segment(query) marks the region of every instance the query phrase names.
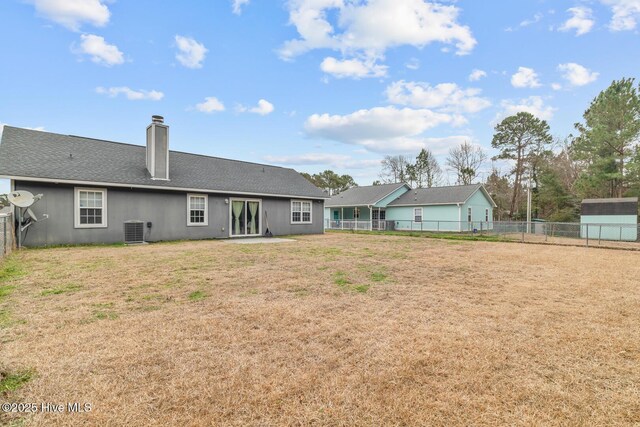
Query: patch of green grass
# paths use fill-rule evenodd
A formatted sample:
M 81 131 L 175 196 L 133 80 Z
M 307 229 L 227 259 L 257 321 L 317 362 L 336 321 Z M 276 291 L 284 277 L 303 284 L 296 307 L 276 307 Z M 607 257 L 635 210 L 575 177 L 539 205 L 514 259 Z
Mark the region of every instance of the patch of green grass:
M 11 315 L 8 309 L 0 309 L 0 330 L 9 326 L 13 323 L 11 319 Z
M 1 302 L 12 293 L 15 288 L 15 286 L 6 285 L 4 286 L 0 286 L 0 302 Z
M 124 247 L 128 246 L 123 242 L 117 242 L 115 243 L 94 243 L 72 244 L 48 245 L 25 248 L 25 250 L 32 251 L 44 250 L 53 249 L 63 249 L 82 248 L 86 247 L 87 248 L 112 247 Z
M 104 319 L 114 320 L 118 318 L 118 314 L 112 311 L 97 311 L 93 313 L 95 317 L 100 320 L 106 320 Z
M 350 284 L 350 280 L 349 282 L 346 272 L 338 271 L 334 273 L 334 283 L 339 286 L 345 286 Z
M 95 308 L 93 312 L 93 316 L 97 319 L 102 320 L 108 319 L 113 321 L 119 317 L 118 313 L 111 309 L 116 305 L 112 302 L 108 303 L 100 303 L 92 304 Z
M 23 275 L 24 273 L 19 264 L 15 259 L 11 258 L 6 258 L 0 265 L 0 283 L 14 279 L 19 277 Z
M 75 284 L 67 284 L 67 285 L 55 288 L 47 289 L 43 290 L 40 295 L 42 296 L 57 295 L 75 292 L 83 288 L 79 285 Z
M 386 235 L 410 237 L 440 239 L 447 240 L 470 241 L 484 241 L 507 242 L 512 240 L 497 235 L 481 234 L 475 234 L 463 232 L 461 233 L 435 232 L 403 231 L 358 231 L 326 230 L 327 233 L 348 233 L 366 235 Z
M 352 287 L 354 291 L 358 292 L 359 293 L 365 293 L 369 290 L 370 286 L 371 285 L 362 284 L 364 285 L 356 285 Z
M 334 283 L 339 286 L 342 290 L 347 291 L 351 291 L 359 293 L 366 293 L 369 289 L 371 285 L 365 284 L 352 284 L 348 277 L 347 272 L 339 271 L 334 274 Z
M 0 372 L 0 394 L 5 394 L 13 391 L 17 389 L 29 381 L 33 378 L 33 371 L 21 371 L 23 372 L 13 373 Z
M 382 282 L 386 280 L 388 276 L 385 274 L 381 272 L 372 272 L 370 276 L 371 280 L 375 282 Z
M 200 291 L 195 291 L 189 294 L 188 298 L 192 301 L 198 301 L 203 300 L 206 296 L 206 294 L 202 291 L 198 290 Z

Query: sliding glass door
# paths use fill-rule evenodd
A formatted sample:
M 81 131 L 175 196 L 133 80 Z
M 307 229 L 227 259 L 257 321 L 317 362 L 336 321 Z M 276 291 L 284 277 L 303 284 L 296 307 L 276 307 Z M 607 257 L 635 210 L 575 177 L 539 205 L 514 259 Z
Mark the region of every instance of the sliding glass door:
M 230 232 L 232 237 L 241 236 L 257 236 L 261 235 L 262 226 L 261 225 L 261 200 L 255 199 L 231 199 L 230 204 L 231 217 Z

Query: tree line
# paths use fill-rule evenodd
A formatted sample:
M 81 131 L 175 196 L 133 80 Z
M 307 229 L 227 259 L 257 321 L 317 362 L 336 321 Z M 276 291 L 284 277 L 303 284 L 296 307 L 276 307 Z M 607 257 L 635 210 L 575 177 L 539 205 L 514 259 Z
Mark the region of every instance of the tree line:
M 528 188 L 532 193 L 532 205 L 533 217 L 556 221 L 574 221 L 578 218 L 580 202 L 583 198 L 601 198 L 635 196 L 640 195 L 640 89 L 633 78 L 624 78 L 613 82 L 594 99 L 583 114 L 582 121 L 574 125 L 576 133 L 563 138 L 552 137 L 549 123 L 527 112 L 521 112 L 505 118 L 495 126 L 491 146 L 499 152 L 491 160 L 505 160 L 511 167 L 504 173 L 494 166 L 483 182 L 498 206 L 495 212 L 496 220 L 512 219 L 519 220 L 526 218 L 526 199 Z M 414 160 L 407 156 L 385 156 L 381 163 L 380 179 L 372 184 L 405 182 L 415 188 L 427 188 L 443 185 L 443 171 L 433 153 L 427 149 L 422 149 Z M 479 146 L 466 142 L 450 149 L 444 165 L 455 174 L 457 184 L 463 185 L 479 182 L 479 172 L 488 159 L 486 152 Z M 313 183 L 333 195 L 357 185 L 350 175 L 338 175 L 328 170 L 319 174 L 303 174 Z

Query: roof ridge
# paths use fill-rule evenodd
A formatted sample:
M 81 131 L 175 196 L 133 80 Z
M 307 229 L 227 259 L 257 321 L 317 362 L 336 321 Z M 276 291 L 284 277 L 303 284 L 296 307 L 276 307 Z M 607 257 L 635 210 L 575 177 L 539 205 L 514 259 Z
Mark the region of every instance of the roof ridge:
M 124 142 L 103 139 L 69 134 L 64 134 L 53 132 L 30 129 L 7 125 L 3 125 L 7 128 L 11 128 L 23 131 L 32 132 L 37 132 L 66 137 L 70 137 L 75 138 L 122 145 L 134 147 L 145 148 L 145 146 L 141 145 Z M 215 159 L 250 164 L 266 167 L 269 167 L 295 171 L 295 169 L 287 167 L 273 165 L 269 164 L 235 159 L 231 159 L 222 157 L 176 150 L 170 150 L 168 152 Z

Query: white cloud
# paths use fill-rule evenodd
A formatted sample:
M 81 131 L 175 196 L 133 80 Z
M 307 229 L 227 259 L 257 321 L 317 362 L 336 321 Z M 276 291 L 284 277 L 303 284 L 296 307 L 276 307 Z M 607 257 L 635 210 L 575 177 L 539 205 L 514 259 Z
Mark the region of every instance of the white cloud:
M 511 77 L 511 83 L 514 87 L 519 88 L 535 88 L 541 86 L 541 85 L 538 79 L 538 76 L 534 69 L 525 67 L 519 67 L 517 72 Z
M 347 1 L 343 0 L 291 0 L 287 3 L 290 24 L 296 27 L 299 37 L 285 42 L 279 51 L 281 58 L 289 59 L 314 49 L 331 49 L 342 52 L 344 59 L 365 57 L 373 61 L 382 59 L 386 50 L 393 47 L 408 45 L 420 48 L 436 42 L 455 46 L 457 55 L 465 55 L 472 51 L 477 42 L 472 35 L 470 28 L 458 23 L 459 7 L 452 5 L 447 5 L 421 0 L 405 0 L 400 3 L 396 0 Z
M 332 75 L 337 78 L 343 78 L 348 77 L 357 79 L 371 77 L 382 77 L 386 76 L 388 67 L 383 65 L 379 65 L 375 63 L 375 60 L 369 59 L 362 61 L 358 59 L 351 59 L 341 60 L 331 57 L 326 57 L 320 65 L 321 70 L 326 73 Z
M 206 97 L 204 102 L 195 105 L 195 109 L 201 112 L 208 113 L 220 112 L 225 110 L 224 104 L 215 97 Z
M 406 68 L 413 70 L 416 70 L 420 68 L 420 63 L 419 59 L 415 58 L 412 58 L 405 64 Z
M 67 28 L 74 31 L 78 31 L 83 24 L 86 23 L 96 26 L 101 27 L 107 24 L 110 18 L 110 11 L 103 0 L 30 0 L 38 14 Z
M 485 71 L 478 69 L 474 69 L 468 77 L 469 81 L 477 81 L 483 78 L 487 77 L 487 73 Z
M 440 110 L 444 112 L 475 113 L 484 109 L 490 106 L 491 102 L 484 98 L 478 97 L 482 90 L 473 88 L 463 89 L 454 83 L 442 83 L 435 86 L 431 86 L 427 83 L 421 82 L 406 82 L 401 80 L 393 83 L 388 86 L 386 90 L 386 94 L 389 102 L 396 104 L 422 108 L 431 108 Z
M 536 13 L 533 18 L 522 21 L 519 25 L 521 27 L 527 27 L 536 23 L 540 22 L 543 17 L 543 13 Z
M 563 78 L 569 82 L 573 86 L 583 86 L 593 82 L 598 78 L 599 74 L 600 73 L 594 72 L 581 65 L 574 63 L 568 63 L 564 64 L 560 64 L 558 67 L 558 70 L 563 73 Z
M 503 109 L 496 117 L 495 120 L 497 122 L 506 117 L 517 114 L 519 112 L 527 112 L 543 120 L 551 120 L 556 109 L 550 106 L 545 105 L 544 100 L 538 96 L 531 96 L 516 102 L 509 100 L 505 100 L 500 103 Z
M 552 83 L 551 86 L 553 90 L 557 91 L 562 89 L 562 85 L 558 83 Z
M 256 107 L 249 108 L 239 105 L 236 107 L 236 111 L 241 112 L 248 112 L 258 114 L 264 116 L 269 114 L 273 112 L 275 108 L 273 104 L 266 100 L 260 99 Z
M 108 44 L 103 37 L 90 34 L 82 34 L 79 47 L 71 49 L 76 53 L 79 54 L 89 55 L 92 61 L 100 65 L 111 66 L 124 63 L 124 55 L 118 48 L 116 45 Z
M 242 12 L 242 7 L 245 5 L 249 4 L 250 0 L 232 0 L 232 9 L 234 14 L 240 15 Z
M 591 31 L 595 23 L 595 21 L 592 16 L 592 11 L 590 8 L 582 6 L 577 6 L 567 10 L 572 16 L 558 29 L 564 32 L 575 30 L 576 32 L 576 36 L 584 35 Z
M 359 110 L 351 114 L 343 115 L 315 114 L 309 117 L 305 123 L 305 131 L 308 136 L 328 139 L 348 144 L 363 146 L 370 151 L 379 152 L 413 152 L 424 147 L 424 140 L 419 137 L 425 131 L 443 124 L 458 125 L 461 121 L 459 116 L 434 112 L 427 109 L 413 109 L 407 108 L 399 109 L 393 106 Z
M 285 156 L 275 156 L 269 155 L 264 157 L 264 160 L 268 162 L 283 165 L 307 166 L 310 165 L 324 165 L 337 168 L 354 169 L 363 169 L 380 166 L 381 159 L 354 159 L 350 156 L 346 155 L 327 153 L 305 153 L 305 154 Z
M 106 95 L 110 97 L 116 97 L 121 94 L 125 96 L 128 100 L 143 100 L 160 101 L 164 97 L 164 93 L 154 90 L 149 91 L 143 90 L 133 90 L 128 87 L 113 87 L 107 88 L 101 87 L 97 87 L 96 90 L 97 93 Z
M 611 6 L 613 14 L 609 27 L 612 31 L 617 31 L 634 30 L 637 26 L 638 22 L 640 19 L 640 0 L 601 0 L 602 3 L 606 5 Z
M 198 42 L 193 38 L 176 35 L 175 38 L 176 45 L 179 51 L 176 55 L 176 59 L 185 67 L 194 69 L 197 68 L 201 68 L 207 52 L 207 48 L 202 44 Z

